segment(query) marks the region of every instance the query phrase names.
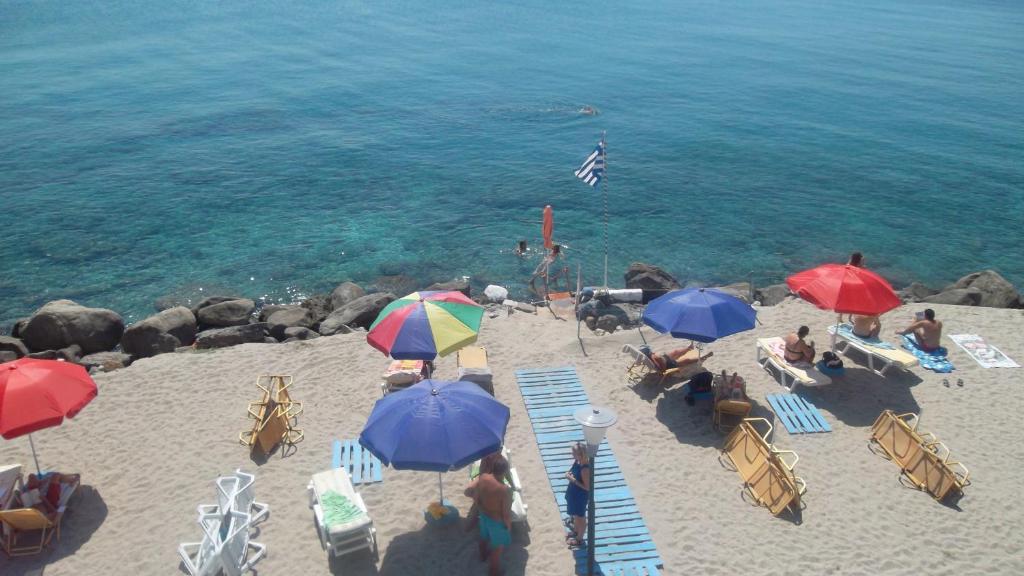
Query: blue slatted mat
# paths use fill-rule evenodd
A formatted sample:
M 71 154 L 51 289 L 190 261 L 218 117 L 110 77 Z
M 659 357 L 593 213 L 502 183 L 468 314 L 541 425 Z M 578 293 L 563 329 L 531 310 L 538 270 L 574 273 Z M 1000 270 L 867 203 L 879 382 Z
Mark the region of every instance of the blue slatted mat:
M 790 434 L 827 432 L 831 432 L 831 427 L 815 406 L 800 396 L 789 393 L 767 395 L 767 399 L 779 419 Z
M 663 564 L 610 447 L 605 440 L 598 449 L 595 470 L 595 556 L 597 573 L 619 576 L 658 576 Z M 516 377 L 537 441 L 548 478 L 563 517 L 567 516 L 564 494 L 567 483 L 564 475 L 573 462 L 571 447 L 574 442 L 584 440 L 580 426 L 573 418 L 573 411 L 590 403 L 573 366 L 559 368 L 516 370 Z M 587 560 L 586 548 L 574 551 L 577 573 L 585 573 Z
M 332 468 L 345 468 L 348 472 L 354 485 L 382 481 L 382 462 L 359 444 L 358 440 L 334 440 L 332 452 Z

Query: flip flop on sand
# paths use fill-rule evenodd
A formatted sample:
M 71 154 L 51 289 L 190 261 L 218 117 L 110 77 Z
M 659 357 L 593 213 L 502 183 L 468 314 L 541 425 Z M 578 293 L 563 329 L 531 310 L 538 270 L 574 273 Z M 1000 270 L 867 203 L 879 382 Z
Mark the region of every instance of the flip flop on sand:
M 964 385 L 964 383 L 962 379 L 958 378 L 956 383 L 958 387 L 963 387 Z
M 948 389 L 950 386 L 950 384 L 948 379 L 944 378 L 942 381 L 943 386 L 947 387 Z

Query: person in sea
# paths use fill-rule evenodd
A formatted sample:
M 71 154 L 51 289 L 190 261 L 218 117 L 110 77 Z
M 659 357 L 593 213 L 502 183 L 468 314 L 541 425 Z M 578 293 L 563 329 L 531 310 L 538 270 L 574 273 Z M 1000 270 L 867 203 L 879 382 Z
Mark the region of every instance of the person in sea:
M 568 527 L 571 531 L 566 537 L 566 543 L 571 548 L 577 548 L 583 544 L 587 521 L 586 517 L 589 502 L 590 462 L 586 447 L 581 443 L 577 442 L 572 448 L 574 462 L 565 476 L 569 482 L 565 494 L 567 509 L 570 519 Z
M 850 256 L 847 265 L 862 268 L 864 267 L 864 261 L 862 253 L 858 251 L 854 251 Z
M 552 245 L 552 248 L 535 270 L 530 280 L 530 286 L 533 291 L 546 300 L 549 294 L 541 292 L 546 288 L 547 292 L 558 291 L 558 285 L 560 278 L 564 283 L 566 291 L 571 288 L 569 284 L 569 269 L 565 262 L 564 256 L 561 251 L 561 246 L 557 243 Z M 534 282 L 539 278 L 544 280 L 543 288 L 539 291 Z M 562 264 L 557 264 L 560 259 Z
M 920 349 L 926 352 L 933 352 L 940 348 L 940 344 L 942 329 L 942 322 L 935 319 L 935 312 L 931 309 L 926 309 L 923 314 L 923 318 L 917 320 L 903 330 L 896 331 L 898 335 L 904 335 L 913 333 L 917 344 Z
M 692 342 L 689 346 L 664 353 L 655 353 L 648 347 L 644 346 L 641 349 L 661 372 L 673 368 L 681 368 L 696 363 L 700 363 L 713 355 L 712 351 L 702 356 L 685 358 L 686 354 L 695 348 Z
M 481 474 L 466 488 L 465 495 L 473 498 L 473 506 L 477 510 L 479 534 L 478 546 L 481 561 L 489 561 L 489 576 L 501 575 L 501 554 L 505 547 L 511 544 L 511 516 L 512 496 L 508 487 L 502 480 L 508 472 L 508 461 L 499 454 L 491 459 L 487 473 L 481 470 Z
M 850 314 L 848 320 L 852 325 L 852 331 L 854 335 L 863 338 L 877 338 L 881 331 L 882 327 L 879 317 L 874 315 L 862 315 Z
M 787 362 L 802 362 L 813 363 L 816 354 L 813 341 L 809 344 L 804 340 L 809 333 L 809 328 L 801 325 L 797 331 L 786 336 L 784 339 L 785 344 L 784 357 Z

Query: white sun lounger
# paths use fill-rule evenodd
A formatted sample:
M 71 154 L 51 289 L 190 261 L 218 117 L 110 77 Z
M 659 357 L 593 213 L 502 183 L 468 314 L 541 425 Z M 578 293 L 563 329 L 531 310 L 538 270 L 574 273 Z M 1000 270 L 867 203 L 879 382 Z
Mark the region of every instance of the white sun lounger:
M 818 386 L 831 384 L 831 379 L 827 376 L 811 366 L 797 366 L 789 363 L 776 350 L 781 343 L 784 348 L 784 340 L 779 337 L 770 338 L 757 340 L 757 361 L 767 372 L 772 373 L 772 368 L 779 373 L 780 382 L 784 387 L 792 389 L 796 384 L 807 386 Z
M 893 369 L 900 371 L 908 371 L 919 364 L 918 359 L 910 353 L 895 347 L 891 349 L 875 346 L 861 339 L 846 337 L 842 331 L 836 332 L 836 325 L 831 325 L 827 328 L 829 333 L 836 337 L 836 351 L 847 357 L 850 349 L 856 350 L 866 357 L 869 369 L 880 376 L 885 377 L 886 373 Z
M 335 557 L 366 548 L 375 556 L 377 555 L 376 531 L 361 496 L 354 489 L 347 471 L 342 467 L 317 473 L 313 476 L 308 487 L 310 505 L 313 509 L 322 547 Z M 364 513 L 351 521 L 327 527 L 325 521 L 325 516 L 321 503 L 323 495 L 330 490 L 346 497 Z
M 524 501 L 522 495 L 522 485 L 517 471 L 515 467 L 511 465 L 511 452 L 508 448 L 503 446 L 501 452 L 502 455 L 509 464 L 508 479 L 507 484 L 511 484 L 512 496 L 511 519 L 512 523 L 528 524 L 528 506 Z M 470 465 L 470 479 L 473 480 L 479 475 L 479 470 L 481 461 L 477 460 Z
M 240 576 L 251 568 L 267 552 L 264 545 L 249 540 L 249 532 L 252 524 L 250 514 L 230 509 L 224 513 L 212 512 L 199 517 L 199 523 L 204 532 L 203 541 L 196 543 L 184 543 L 179 546 L 179 554 L 188 573 L 193 576 L 214 576 L 220 574 L 227 576 Z
M 199 515 L 204 516 L 232 509 L 251 515 L 251 523 L 255 524 L 264 518 L 269 512 L 269 505 L 255 501 L 254 490 L 255 476 L 237 469 L 234 475 L 219 477 L 215 482 L 217 489 L 217 505 L 200 505 L 197 509 Z
M 14 495 L 16 489 L 20 488 L 22 482 L 21 465 L 16 464 L 0 467 L 0 510 L 7 509 Z

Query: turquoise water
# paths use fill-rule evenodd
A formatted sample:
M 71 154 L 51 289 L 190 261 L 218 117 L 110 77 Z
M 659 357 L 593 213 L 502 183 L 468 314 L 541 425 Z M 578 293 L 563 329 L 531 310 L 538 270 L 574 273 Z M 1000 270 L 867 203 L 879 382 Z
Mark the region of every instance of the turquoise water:
M 691 282 L 777 281 L 788 273 L 862 249 L 870 265 L 898 285 L 915 278 L 937 286 L 980 268 L 994 267 L 1019 286 L 1024 284 L 1024 4 L 1013 1 L 972 2 L 883 0 L 587 3 L 576 6 L 531 0 L 506 4 L 386 2 L 220 3 L 206 2 L 0 2 L 0 326 L 58 296 L 119 310 L 131 319 L 147 315 L 156 297 L 230 291 L 277 301 L 328 289 L 346 278 L 371 285 L 381 275 L 406 274 L 424 282 L 464 275 L 521 289 L 536 263 L 509 254 L 519 237 L 538 245 L 540 210 L 546 202 L 555 206 L 555 235 L 589 283 L 601 283 L 603 199 L 571 175 L 606 129 L 608 133 L 612 285 L 633 259 L 659 264 Z M 596 117 L 578 112 L 584 105 L 599 109 Z

